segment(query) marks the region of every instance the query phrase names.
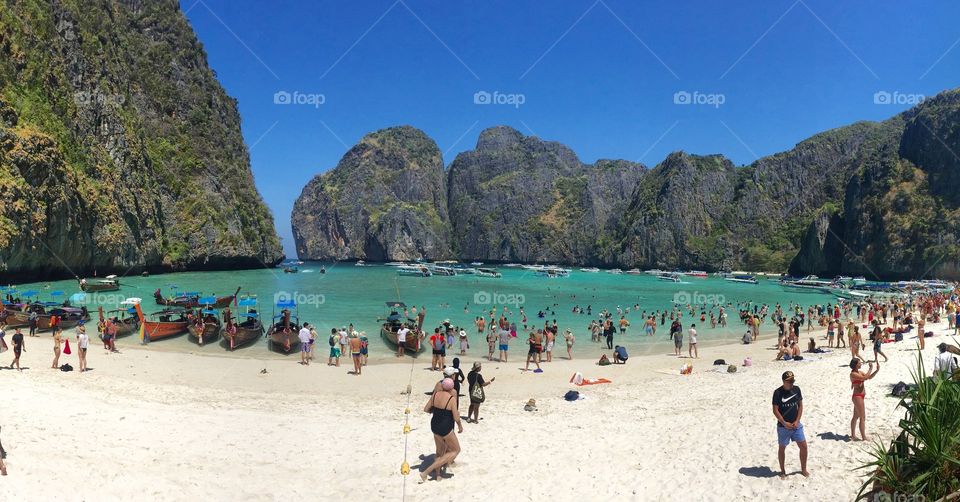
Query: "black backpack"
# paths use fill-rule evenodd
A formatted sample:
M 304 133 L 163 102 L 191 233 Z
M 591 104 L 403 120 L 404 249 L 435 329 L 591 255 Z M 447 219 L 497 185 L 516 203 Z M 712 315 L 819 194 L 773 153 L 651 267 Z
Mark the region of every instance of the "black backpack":
M 724 359 L 719 359 L 714 361 L 713 365 L 725 365 L 727 364 Z
M 61 371 L 64 372 L 68 372 L 73 371 L 73 367 L 68 363 L 64 363 L 60 368 Z
M 908 391 L 908 387 L 906 383 L 901 381 L 894 385 L 892 391 L 891 390 L 892 395 L 897 397 L 901 397 L 901 398 L 906 396 Z
M 338 337 L 334 335 L 331 335 L 329 338 L 329 343 L 330 347 L 335 347 L 338 339 Z

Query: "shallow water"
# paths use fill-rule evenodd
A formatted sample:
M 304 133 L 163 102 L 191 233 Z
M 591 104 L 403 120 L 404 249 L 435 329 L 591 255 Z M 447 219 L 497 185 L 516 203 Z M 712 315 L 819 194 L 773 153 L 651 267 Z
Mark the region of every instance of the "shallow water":
M 127 297 L 140 297 L 146 314 L 160 309 L 154 302 L 153 293 L 158 287 L 166 297 L 188 291 L 213 296 L 231 295 L 240 286 L 242 294 L 257 294 L 264 318 L 274 313 L 274 298 L 296 299 L 301 320 L 317 325 L 321 338 L 316 357 L 326 357 L 326 336 L 331 328 L 353 324 L 360 330 L 366 331 L 371 341 L 371 358 L 387 358 L 393 354 L 379 336 L 379 318 L 387 315 L 386 301 L 403 301 L 409 306 L 426 307 L 425 327 L 433 327 L 445 320 L 466 328 L 471 340 L 470 356 L 486 355 L 486 341 L 477 335 L 472 321 L 481 314 L 489 321 L 489 311 L 496 306 L 498 317 L 505 304 L 509 310 L 508 318 L 522 331 L 519 308 L 525 309 L 530 327 L 542 327 L 545 320 L 556 319 L 561 329 L 571 328 L 577 338 L 574 354 L 599 353 L 600 343 L 591 342 L 587 326 L 604 307 L 613 313 L 616 326 L 618 306 L 631 311 L 625 314 L 632 325 L 625 336 L 616 335 L 614 343 L 625 346 L 634 354 L 673 350 L 668 338 L 669 314 L 665 325 L 658 325 L 656 337 L 644 336 L 642 313 L 673 308 L 675 299 L 679 304 L 728 304 L 728 328 L 709 328 L 709 316 L 704 324 L 684 313 L 683 322 L 685 330 L 693 320 L 698 326 L 700 347 L 739 340 L 745 329 L 739 320 L 736 303 L 751 302 L 773 306 L 779 302 L 786 311 L 791 302 L 806 305 L 836 301 L 835 297 L 822 293 L 786 290 L 775 281 L 761 278 L 757 285 L 728 282 L 719 277 L 687 278 L 679 283 L 666 282 L 649 275 L 619 275 L 571 271 L 569 278 L 543 278 L 526 269 L 499 267 L 503 277 L 498 279 L 467 275 L 427 278 L 399 276 L 394 267 L 382 265 L 325 264 L 310 261 L 300 266 L 300 273 L 286 274 L 280 269 L 179 273 L 121 278 L 121 291 L 75 297 L 74 305 L 86 305 L 95 319 L 98 305 L 110 311 Z M 18 291 L 39 289 L 41 301 L 61 298 L 80 293 L 76 280 L 16 285 Z M 150 344 L 151 349 L 223 354 L 227 351 L 218 343 L 199 347 L 184 335 Z M 265 338 L 232 354 L 241 357 L 284 357 L 268 352 Z M 511 344 L 511 352 L 523 357 L 526 335 L 518 332 L 518 340 Z M 592 307 L 592 315 L 572 313 L 573 306 Z M 120 345 L 137 343 L 135 336 L 120 339 Z M 566 356 L 562 341 L 555 350 L 556 356 Z M 65 293 L 60 297 L 50 296 L 57 289 Z M 546 313 L 543 319 L 536 315 L 541 309 Z M 762 329 L 771 329 L 770 318 Z M 631 310 L 638 303 L 640 312 Z

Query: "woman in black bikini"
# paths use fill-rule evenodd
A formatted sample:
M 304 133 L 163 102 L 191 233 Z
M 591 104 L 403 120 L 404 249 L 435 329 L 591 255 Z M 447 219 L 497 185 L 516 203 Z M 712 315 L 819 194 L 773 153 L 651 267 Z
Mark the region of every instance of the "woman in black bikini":
M 456 434 L 463 433 L 463 429 L 453 389 L 455 384 L 451 378 L 445 378 L 441 384 L 441 390 L 433 394 L 424 407 L 425 412 L 432 413 L 431 428 L 438 445 L 442 443 L 445 449 L 444 453 L 437 456 L 432 464 L 420 474 L 420 483 L 426 482 L 431 473 L 435 472 L 453 461 L 460 452 L 460 446 Z M 454 422 L 457 426 L 457 432 L 454 434 Z M 436 479 L 441 480 L 439 474 Z

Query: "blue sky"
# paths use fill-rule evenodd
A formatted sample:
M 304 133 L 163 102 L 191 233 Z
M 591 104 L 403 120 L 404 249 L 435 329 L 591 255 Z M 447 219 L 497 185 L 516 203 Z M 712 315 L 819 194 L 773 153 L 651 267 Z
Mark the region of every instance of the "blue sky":
M 761 2 L 660 2 L 601 0 L 564 1 L 488 0 L 443 1 L 431 0 L 314 1 L 182 0 L 181 5 L 209 56 L 209 62 L 229 94 L 238 100 L 257 185 L 273 213 L 288 256 L 295 256 L 289 221 L 293 202 L 310 178 L 335 166 L 342 155 L 368 131 L 405 123 L 422 129 L 437 142 L 448 165 L 459 152 L 473 148 L 480 130 L 500 123 L 572 147 L 586 163 L 601 158 L 623 158 L 654 166 L 670 152 L 722 153 L 739 165 L 788 148 L 812 134 L 860 120 L 882 120 L 909 107 L 918 98 L 960 85 L 960 1 L 932 1 L 917 5 L 894 1 L 828 0 L 768 0 Z M 475 104 L 479 91 L 502 103 Z

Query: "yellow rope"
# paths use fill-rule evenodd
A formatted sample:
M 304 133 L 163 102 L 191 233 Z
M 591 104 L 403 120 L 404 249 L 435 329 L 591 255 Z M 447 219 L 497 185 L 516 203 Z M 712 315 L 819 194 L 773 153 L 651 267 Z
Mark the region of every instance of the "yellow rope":
M 410 373 L 407 389 L 407 403 L 404 411 L 405 421 L 403 428 L 404 440 L 404 446 L 403 461 L 401 465 L 401 474 L 403 475 L 402 496 L 402 500 L 406 500 L 406 484 L 407 478 L 410 473 L 410 466 L 408 460 L 408 453 L 409 435 L 411 428 L 409 421 L 411 413 L 412 385 L 412 377 L 413 377 L 416 358 L 411 358 Z

